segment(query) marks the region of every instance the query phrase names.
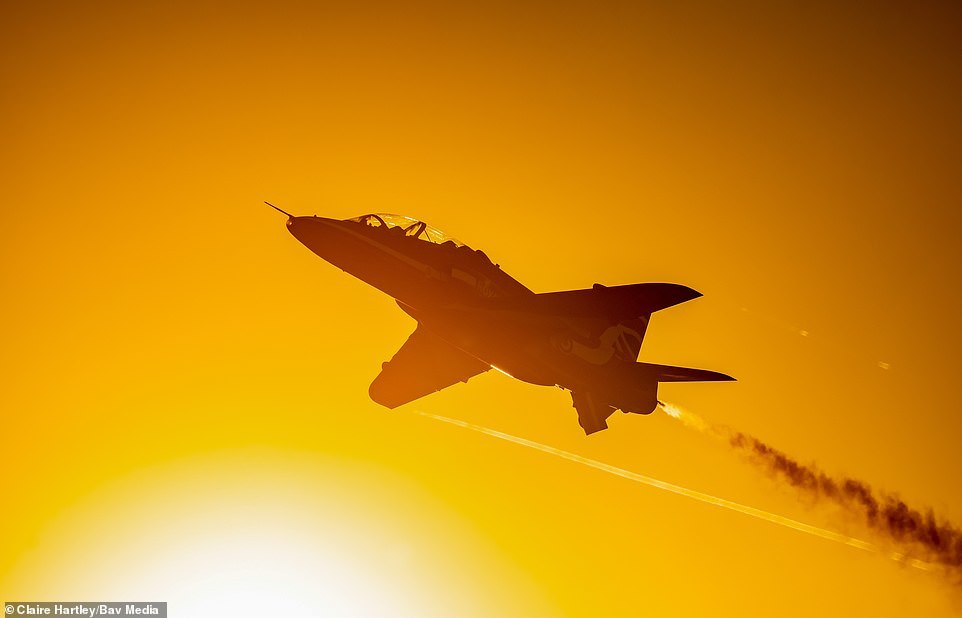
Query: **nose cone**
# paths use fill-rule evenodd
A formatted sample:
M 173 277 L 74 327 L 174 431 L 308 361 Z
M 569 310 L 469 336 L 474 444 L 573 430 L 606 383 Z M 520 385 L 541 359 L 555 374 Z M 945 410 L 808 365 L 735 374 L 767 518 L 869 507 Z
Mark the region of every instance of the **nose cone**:
M 288 230 L 294 237 L 303 242 L 307 227 L 310 225 L 310 220 L 313 217 L 300 217 L 292 216 L 287 219 L 286 225 Z
M 338 235 L 338 221 L 316 216 L 291 216 L 286 223 L 289 232 L 299 241 L 317 253 L 325 246 L 331 244 Z

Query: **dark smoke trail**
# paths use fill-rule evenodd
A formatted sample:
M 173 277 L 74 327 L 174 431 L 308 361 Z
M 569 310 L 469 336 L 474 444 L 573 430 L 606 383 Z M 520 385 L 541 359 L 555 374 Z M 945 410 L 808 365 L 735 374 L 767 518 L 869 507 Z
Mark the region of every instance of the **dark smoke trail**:
M 813 465 L 802 464 L 780 451 L 751 436 L 738 432 L 730 432 L 729 442 L 735 448 L 746 453 L 751 461 L 761 466 L 778 479 L 819 499 L 832 503 L 857 516 L 871 529 L 885 538 L 911 550 L 921 551 L 929 561 L 943 565 L 958 577 L 962 578 L 962 530 L 943 520 L 937 519 L 931 508 L 924 512 L 911 508 L 894 495 L 877 493 L 865 483 L 851 478 L 834 479 Z

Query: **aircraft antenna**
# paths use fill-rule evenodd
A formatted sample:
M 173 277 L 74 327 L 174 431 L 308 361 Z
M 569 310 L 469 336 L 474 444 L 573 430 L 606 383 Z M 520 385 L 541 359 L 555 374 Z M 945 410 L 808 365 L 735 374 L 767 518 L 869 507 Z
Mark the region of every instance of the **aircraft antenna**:
M 269 202 L 265 201 L 264 203 L 266 204 L 272 208 L 286 215 L 290 218 L 294 218 L 294 216 L 287 212 L 274 205 Z

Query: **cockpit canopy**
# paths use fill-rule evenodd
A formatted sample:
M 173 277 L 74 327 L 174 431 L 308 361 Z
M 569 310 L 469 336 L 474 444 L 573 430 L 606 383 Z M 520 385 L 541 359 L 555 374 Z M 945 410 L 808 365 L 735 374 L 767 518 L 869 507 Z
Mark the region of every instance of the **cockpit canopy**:
M 424 222 L 407 216 L 385 213 L 369 214 L 345 220 L 373 227 L 381 227 L 392 230 L 399 227 L 399 231 L 403 230 L 404 235 L 416 238 L 437 244 L 451 243 L 458 247 L 466 246 L 463 243 L 428 225 Z

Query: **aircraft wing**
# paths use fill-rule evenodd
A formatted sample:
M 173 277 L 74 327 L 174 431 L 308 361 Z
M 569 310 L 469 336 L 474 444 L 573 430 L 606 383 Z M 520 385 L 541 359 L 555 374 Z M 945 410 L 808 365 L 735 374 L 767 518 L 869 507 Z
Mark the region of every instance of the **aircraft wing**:
M 417 328 L 389 362 L 383 363 L 381 372 L 370 386 L 369 393 L 372 401 L 391 409 L 443 389 L 458 382 L 466 382 L 469 378 L 489 370 L 490 366 L 451 345 L 425 329 L 420 324 Z

